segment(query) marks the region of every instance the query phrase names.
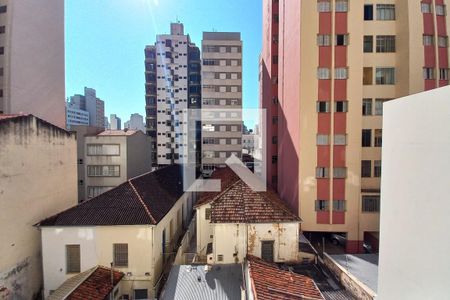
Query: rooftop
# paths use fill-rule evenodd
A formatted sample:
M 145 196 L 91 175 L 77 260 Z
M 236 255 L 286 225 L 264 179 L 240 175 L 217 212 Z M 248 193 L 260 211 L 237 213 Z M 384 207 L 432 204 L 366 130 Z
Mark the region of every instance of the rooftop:
M 241 264 L 223 264 L 221 265 L 213 265 L 209 271 L 205 270 L 206 265 L 179 265 L 173 266 L 169 275 L 167 282 L 160 299 L 165 300 L 179 299 L 188 300 L 230 299 L 241 300 L 241 287 L 243 282 L 242 273 L 242 268 Z
M 113 286 L 111 283 L 111 269 L 100 266 L 96 266 L 72 277 L 67 280 L 46 299 L 49 300 L 60 300 L 64 299 L 75 300 L 82 300 L 86 299 L 95 300 L 104 300 L 108 295 L 119 282 L 123 278 L 124 274 L 114 270 L 113 281 Z
M 141 132 L 138 130 L 106 130 L 102 132 L 96 135 L 100 136 L 130 136 L 135 134 L 136 133 Z
M 75 226 L 140 225 L 146 224 L 155 225 L 164 217 L 183 194 L 182 169 L 181 165 L 171 165 L 142 175 L 131 179 L 124 183 L 98 196 L 41 221 L 38 226 Z
M 263 261 L 263 260 L 252 256 L 248 256 L 249 274 L 253 291 L 255 295 L 255 299 L 261 300 L 286 299 L 324 299 L 324 298 L 314 281 L 314 280 L 306 276 L 294 273 L 290 271 L 280 269 L 277 265 Z

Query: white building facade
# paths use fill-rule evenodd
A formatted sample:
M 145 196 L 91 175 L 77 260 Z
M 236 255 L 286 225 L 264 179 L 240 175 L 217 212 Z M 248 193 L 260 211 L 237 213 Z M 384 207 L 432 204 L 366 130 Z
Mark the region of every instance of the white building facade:
M 89 112 L 89 126 L 103 128 L 105 127 L 105 116 L 104 101 L 100 99 L 96 96 L 96 90 L 91 88 L 85 87 L 84 90 L 84 95 L 77 94 L 70 97 L 69 104 L 72 108 L 81 110 Z
M 70 103 L 66 103 L 66 113 L 67 129 L 71 129 L 71 126 L 76 125 L 84 125 L 88 126 L 89 124 L 89 112 L 73 107 Z

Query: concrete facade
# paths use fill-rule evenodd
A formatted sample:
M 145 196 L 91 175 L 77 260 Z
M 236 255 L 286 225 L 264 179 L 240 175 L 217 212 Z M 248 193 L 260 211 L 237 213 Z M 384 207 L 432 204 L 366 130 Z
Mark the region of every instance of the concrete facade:
M 67 125 L 66 123 L 66 128 L 70 130 L 72 126 L 77 125 L 83 125 L 88 126 L 89 124 L 89 112 L 73 107 L 70 103 L 66 103 L 66 119 Z
M 151 171 L 151 162 L 150 149 L 151 145 L 150 138 L 140 131 L 105 131 L 94 136 L 86 136 L 84 148 L 85 154 L 84 159 L 85 185 L 85 200 L 94 197 L 110 189 L 119 185 L 129 179 L 145 173 Z
M 272 144 L 268 143 L 266 157 L 272 156 L 272 164 L 278 168 L 276 172 L 269 167 L 269 175 L 276 176 L 276 187 L 281 197 L 303 219 L 302 230 L 312 232 L 341 232 L 347 234 L 347 252 L 363 252 L 363 241 L 373 241 L 379 230 L 379 218 L 383 103 L 391 99 L 448 84 L 448 58 L 449 54 L 447 36 L 449 24 L 442 1 L 380 1 L 376 3 L 359 1 L 285 1 L 264 1 L 264 32 L 262 60 L 262 107 L 268 109 L 268 116 L 277 116 L 277 122 L 268 133 L 277 136 L 278 146 L 275 154 Z M 272 103 L 276 90 L 279 99 L 276 105 Z
M 50 0 L 39 1 L 27 0 L 0 0 L 0 8 L 0 97 L 0 113 L 10 114 L 31 113 L 64 129 L 66 124 L 65 115 L 65 51 L 64 20 L 64 3 L 60 1 L 56 3 Z
M 98 127 L 100 128 L 105 127 L 105 116 L 104 101 L 100 99 L 96 96 L 96 90 L 91 88 L 85 87 L 84 90 L 84 95 L 77 94 L 70 97 L 70 102 L 71 107 L 85 111 L 89 112 L 89 125 L 94 127 Z
M 134 130 L 139 130 L 145 133 L 146 132 L 145 129 L 144 117 L 141 115 L 137 113 L 135 113 L 130 116 L 130 120 L 126 122 L 125 121 L 124 128 Z
M 0 234 L 1 238 L 0 249 L 0 299 L 32 299 L 40 293 L 42 288 L 42 275 L 41 246 L 39 232 L 33 225 L 45 217 L 77 204 L 77 182 L 76 158 L 77 152 L 75 135 L 31 115 L 3 119 L 0 115 L 0 209 L 1 213 L 0 224 Z
M 450 242 L 447 238 L 450 222 L 448 216 L 450 205 L 447 194 L 448 189 L 450 161 L 448 157 L 450 150 L 450 86 L 409 96 L 389 102 L 384 107 L 383 127 L 384 131 L 383 160 L 381 200 L 380 257 L 379 262 L 378 299 L 443 299 L 448 297 L 448 279 L 450 275 L 450 259 L 448 255 L 450 248 Z
M 111 114 L 110 117 L 110 130 L 121 130 L 122 128 L 122 123 L 120 118 L 115 114 Z

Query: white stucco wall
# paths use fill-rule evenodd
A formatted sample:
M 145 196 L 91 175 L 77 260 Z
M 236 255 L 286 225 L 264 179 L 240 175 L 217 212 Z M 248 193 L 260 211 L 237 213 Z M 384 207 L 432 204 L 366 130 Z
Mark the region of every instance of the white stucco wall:
M 210 204 L 206 204 L 196 208 L 197 222 L 196 230 L 197 234 L 196 233 L 197 245 L 197 253 L 200 255 L 206 255 L 207 244 L 214 240 L 209 236 L 213 235 L 212 227 L 209 221 L 205 219 L 205 212 L 206 208 L 210 208 Z
M 448 193 L 450 178 L 450 86 L 439 89 L 414 95 L 388 102 L 384 105 L 382 171 L 380 249 L 378 287 L 379 299 L 447 299 L 449 294 L 448 287 L 450 275 L 450 240 L 447 233 L 450 228 L 450 203 Z

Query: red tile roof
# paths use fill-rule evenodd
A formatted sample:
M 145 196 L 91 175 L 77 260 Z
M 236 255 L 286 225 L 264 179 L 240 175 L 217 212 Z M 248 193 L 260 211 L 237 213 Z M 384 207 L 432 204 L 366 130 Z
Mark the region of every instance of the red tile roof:
M 74 300 L 83 300 L 87 299 L 94 300 L 101 300 L 105 299 L 108 295 L 124 276 L 123 272 L 113 271 L 113 286 L 111 283 L 111 269 L 102 266 L 98 266 L 96 270 L 84 281 L 65 299 Z
M 148 224 L 155 225 L 164 217 L 183 194 L 182 170 L 182 166 L 178 165 L 171 165 L 142 175 L 131 179 L 124 183 L 98 196 L 66 210 L 44 220 L 37 225 L 42 226 L 83 226 L 116 225 L 139 225 Z
M 203 192 L 200 197 L 196 205 L 196 207 L 200 206 L 213 200 L 216 196 L 220 194 L 229 187 L 240 179 L 231 168 L 227 167 L 225 168 L 219 168 L 214 171 L 210 179 L 220 179 L 221 181 L 221 192 Z
M 271 300 L 294 299 L 311 300 L 315 299 L 319 300 L 324 298 L 313 280 L 309 277 L 284 270 L 279 269 L 276 265 L 263 261 L 263 260 L 253 256 L 247 256 L 249 270 L 250 282 L 255 298 L 259 300 Z

